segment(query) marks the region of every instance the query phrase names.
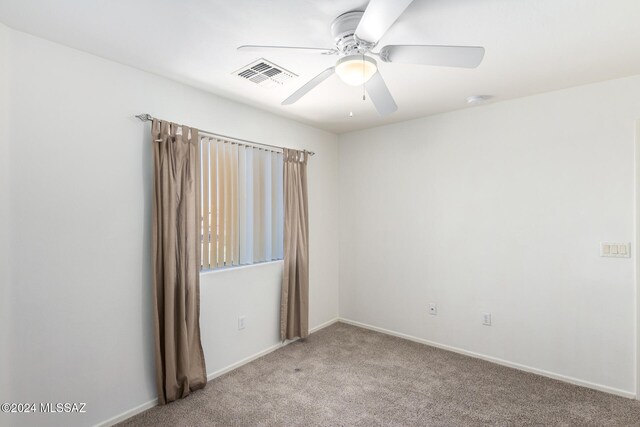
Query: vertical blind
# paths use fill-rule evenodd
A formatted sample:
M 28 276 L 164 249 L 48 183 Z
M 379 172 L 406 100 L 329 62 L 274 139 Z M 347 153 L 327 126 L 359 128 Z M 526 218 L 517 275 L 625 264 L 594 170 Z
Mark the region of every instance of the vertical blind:
M 284 250 L 283 156 L 281 153 L 222 140 L 203 137 L 201 141 L 202 201 L 202 269 L 212 269 L 282 259 Z

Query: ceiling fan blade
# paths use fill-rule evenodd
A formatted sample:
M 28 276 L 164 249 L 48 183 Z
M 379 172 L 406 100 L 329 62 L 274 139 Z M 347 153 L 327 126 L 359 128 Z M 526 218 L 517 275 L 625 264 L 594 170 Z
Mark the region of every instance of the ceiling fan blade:
M 334 67 L 330 67 L 319 74 L 304 85 L 296 91 L 281 103 L 283 105 L 288 105 L 292 104 L 296 102 L 310 91 L 329 77 L 334 74 Z
M 309 53 L 314 54 L 331 55 L 339 53 L 336 49 L 326 48 L 303 47 L 281 46 L 272 46 L 250 45 L 244 45 L 237 48 L 237 50 L 241 52 L 254 53 L 275 52 L 292 53 Z
M 355 35 L 358 39 L 375 45 L 378 41 L 405 10 L 413 0 L 370 0 L 368 5 L 356 29 Z
M 484 47 L 472 46 L 448 46 L 426 45 L 390 45 L 382 48 L 379 54 L 382 60 L 386 62 L 405 63 L 426 65 L 456 67 L 469 68 L 475 68 L 480 64 L 483 58 L 485 51 Z
M 397 110 L 397 106 L 382 77 L 378 70 L 365 84 L 365 88 L 370 98 L 376 109 L 381 116 L 385 116 L 394 112 Z

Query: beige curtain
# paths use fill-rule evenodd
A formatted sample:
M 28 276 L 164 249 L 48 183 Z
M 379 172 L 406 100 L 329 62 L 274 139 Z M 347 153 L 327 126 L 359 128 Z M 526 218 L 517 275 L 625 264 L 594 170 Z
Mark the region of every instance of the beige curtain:
M 308 335 L 308 297 L 309 281 L 308 258 L 309 249 L 308 244 L 308 220 L 307 165 L 308 154 L 303 151 L 284 149 L 284 220 L 284 270 L 281 297 L 280 335 L 282 340 L 298 337 L 305 339 Z
M 186 396 L 191 392 L 207 385 L 204 356 L 201 344 L 199 324 L 199 285 L 201 225 L 200 218 L 200 153 L 197 130 L 161 121 L 153 120 L 152 133 L 154 144 L 154 176 L 152 232 L 154 309 L 156 352 L 156 378 L 159 404 L 164 404 Z

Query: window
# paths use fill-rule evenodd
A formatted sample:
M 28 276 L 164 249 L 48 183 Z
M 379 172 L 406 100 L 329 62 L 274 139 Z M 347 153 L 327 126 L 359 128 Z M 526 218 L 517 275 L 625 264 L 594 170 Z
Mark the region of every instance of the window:
M 283 158 L 281 153 L 222 140 L 206 138 L 201 139 L 202 247 L 202 269 L 213 269 L 282 259 L 284 246 Z

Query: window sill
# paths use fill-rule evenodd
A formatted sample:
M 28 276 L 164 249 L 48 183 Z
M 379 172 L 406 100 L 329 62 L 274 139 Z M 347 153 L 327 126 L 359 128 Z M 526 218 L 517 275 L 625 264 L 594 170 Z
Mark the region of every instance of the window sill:
M 283 263 L 283 259 L 278 260 L 267 261 L 250 264 L 244 265 L 233 266 L 223 267 L 212 269 L 201 270 L 200 273 L 201 276 L 225 272 L 240 270 L 269 265 L 270 264 Z

